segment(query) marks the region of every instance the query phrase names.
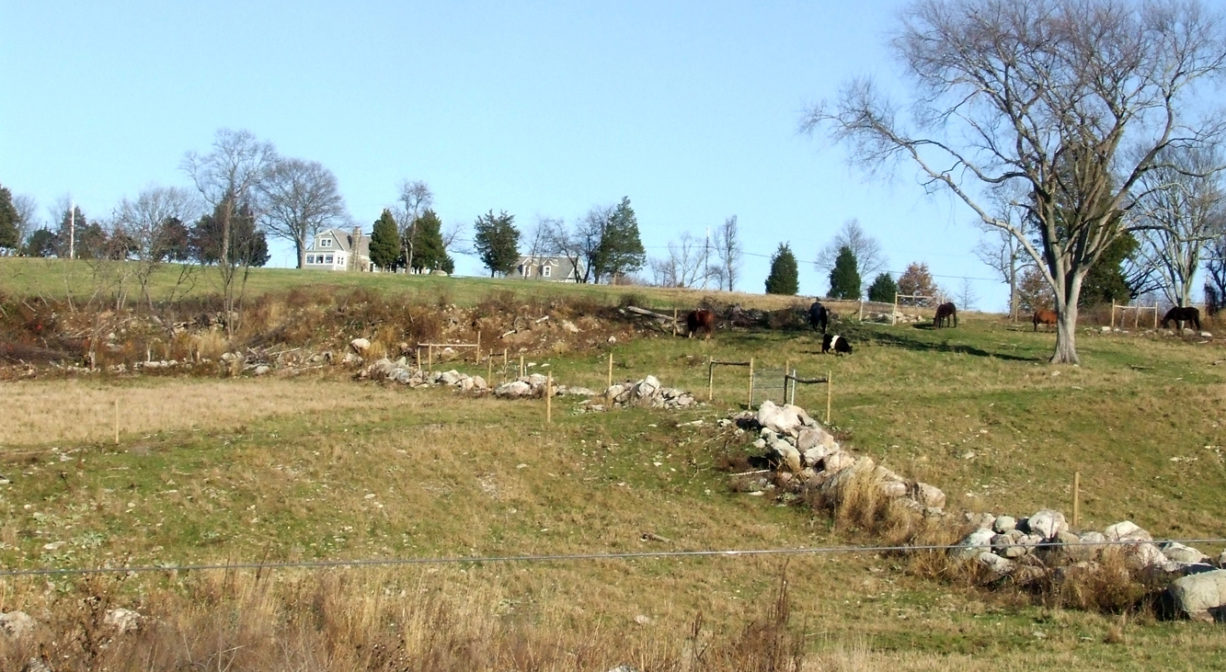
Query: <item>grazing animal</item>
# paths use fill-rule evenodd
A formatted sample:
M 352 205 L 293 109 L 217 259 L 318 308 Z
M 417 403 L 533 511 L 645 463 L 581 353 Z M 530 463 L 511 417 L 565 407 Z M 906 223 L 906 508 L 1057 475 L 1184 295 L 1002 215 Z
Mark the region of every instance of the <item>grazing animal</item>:
M 1201 331 L 1201 324 L 1199 318 L 1199 310 L 1194 307 L 1173 307 L 1167 312 L 1162 320 L 1162 328 L 1167 328 L 1170 321 L 1174 320 L 1178 329 L 1182 330 L 1185 322 L 1192 322 L 1196 331 Z
M 849 341 L 845 337 L 834 334 L 826 334 L 823 336 L 822 349 L 822 353 L 848 354 L 852 354 L 852 347 Z
M 1056 311 L 1049 309 L 1039 309 L 1034 312 L 1032 319 L 1033 327 L 1036 332 L 1039 325 L 1041 324 L 1053 326 L 1057 324 L 1058 317 Z
M 946 302 L 937 307 L 933 323 L 935 328 L 940 328 L 942 325 L 947 326 L 957 327 L 957 311 L 954 302 Z
M 692 338 L 696 333 L 701 331 L 705 338 L 709 339 L 715 326 L 715 316 L 713 312 L 705 309 L 690 311 L 686 316 L 687 338 Z
M 809 309 L 809 321 L 812 329 L 816 330 L 820 327 L 821 332 L 825 334 L 828 326 L 829 312 L 820 302 L 815 300 Z

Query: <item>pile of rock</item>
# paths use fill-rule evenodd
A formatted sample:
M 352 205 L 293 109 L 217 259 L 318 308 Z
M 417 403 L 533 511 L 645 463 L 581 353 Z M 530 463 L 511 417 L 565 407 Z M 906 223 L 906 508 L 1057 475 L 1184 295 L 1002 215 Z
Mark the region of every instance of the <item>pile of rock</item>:
M 461 391 L 477 394 L 492 393 L 495 397 L 511 399 L 524 398 L 543 398 L 548 387 L 555 397 L 584 397 L 583 410 L 606 410 L 606 403 L 614 407 L 636 406 L 669 409 L 687 408 L 698 404 L 692 394 L 680 389 L 663 386 L 656 377 L 649 375 L 638 381 L 613 384 L 602 393 L 583 387 L 553 383 L 550 388 L 550 378 L 543 374 L 534 373 L 491 387 L 483 377 L 471 375 L 452 370 L 441 372 L 426 371 L 412 367 L 403 356 L 400 360 L 380 359 L 359 370 L 355 376 L 359 379 L 385 380 L 413 387 L 451 387 Z
M 1150 533 L 1127 520 L 1098 531 L 1073 533 L 1063 513 L 1045 508 L 1025 518 L 987 514 L 965 514 L 965 521 L 974 528 L 950 551 L 953 555 L 979 563 L 999 578 L 1007 577 L 1022 585 L 1047 578 L 1059 581 L 1071 573 L 1096 571 L 1109 548 L 1121 554 L 1130 569 L 1139 573 L 1165 573 L 1172 578 L 1165 595 L 1176 610 L 1194 619 L 1226 621 L 1226 568 L 1226 551 L 1214 560 L 1200 550 L 1173 541 L 1155 542 Z M 928 516 L 944 516 L 945 494 L 935 486 L 904 478 L 867 457 L 850 453 L 800 407 L 764 401 L 756 412 L 746 411 L 722 422 L 759 435 L 753 445 L 765 451 L 765 475 L 756 482 L 757 491 L 781 487 L 794 492 L 814 489 L 831 501 L 840 501 L 849 483 L 868 483 L 884 496 L 902 501 L 908 508 Z
M 976 561 L 998 576 L 1007 576 L 1022 584 L 1045 577 L 1053 571 L 1058 579 L 1072 572 L 1092 572 L 1098 569 L 1105 553 L 1118 552 L 1130 570 L 1138 572 L 1162 572 L 1174 579 L 1167 591 L 1175 607 L 1189 617 L 1204 620 L 1226 617 L 1226 569 L 1226 551 L 1215 560 L 1199 550 L 1174 541 L 1155 542 L 1151 534 L 1131 521 L 1122 521 L 1109 526 L 1102 531 L 1073 532 L 1062 512 L 1044 508 L 1028 517 L 1019 519 L 1007 515 L 967 514 L 966 518 L 975 528 L 952 551 L 959 556 Z
M 415 388 L 424 387 L 451 387 L 467 392 L 483 393 L 489 391 L 489 386 L 483 377 L 470 375 L 453 370 L 440 372 L 426 371 L 409 365 L 406 359 L 402 357 L 396 361 L 385 358 L 377 360 L 356 373 L 357 379 L 385 380 Z
M 768 400 L 760 405 L 757 412 L 745 411 L 727 421 L 735 423 L 740 430 L 757 432 L 758 437 L 753 446 L 766 450 L 766 460 L 773 474 L 771 479 L 762 478 L 757 485 L 762 487 L 781 486 L 796 491 L 813 488 L 837 499 L 845 486 L 865 476 L 887 497 L 901 499 L 909 508 L 931 515 L 941 515 L 947 497 L 939 488 L 926 483 L 908 480 L 866 456 L 858 456 L 842 448 L 834 438 L 800 407 L 791 404 L 780 406 Z

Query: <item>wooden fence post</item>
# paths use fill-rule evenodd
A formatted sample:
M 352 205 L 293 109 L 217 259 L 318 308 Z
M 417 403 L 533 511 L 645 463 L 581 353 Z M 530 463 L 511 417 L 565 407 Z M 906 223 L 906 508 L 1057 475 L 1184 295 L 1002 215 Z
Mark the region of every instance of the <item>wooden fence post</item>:
M 608 355 L 607 376 L 606 389 L 611 387 L 612 383 L 613 361 L 613 355 L 611 351 Z
M 1076 529 L 1079 523 L 1079 499 L 1080 477 L 1080 472 L 1075 472 L 1074 477 L 1073 492 L 1072 527 Z
M 714 366 L 713 359 L 710 355 L 708 358 L 708 401 L 712 401 L 713 397 L 713 370 Z
M 749 373 L 748 380 L 749 378 L 748 391 L 748 400 L 747 409 L 752 410 L 754 377 L 754 361 L 752 356 L 749 361 Z
M 552 423 L 552 398 L 553 394 L 552 373 L 548 373 L 545 389 L 546 403 L 546 417 L 547 423 Z
M 827 378 L 827 389 L 826 412 L 825 421 L 828 426 L 831 421 L 832 390 L 833 383 L 831 373 L 828 369 Z

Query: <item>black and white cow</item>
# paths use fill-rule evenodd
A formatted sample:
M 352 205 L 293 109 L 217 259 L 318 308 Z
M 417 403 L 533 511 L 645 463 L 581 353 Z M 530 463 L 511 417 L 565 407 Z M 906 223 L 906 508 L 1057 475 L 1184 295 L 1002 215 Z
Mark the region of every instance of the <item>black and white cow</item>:
M 822 353 L 825 354 L 832 352 L 836 354 L 851 354 L 852 350 L 852 346 L 848 340 L 844 337 L 836 334 L 826 334 L 823 336 L 822 349 Z

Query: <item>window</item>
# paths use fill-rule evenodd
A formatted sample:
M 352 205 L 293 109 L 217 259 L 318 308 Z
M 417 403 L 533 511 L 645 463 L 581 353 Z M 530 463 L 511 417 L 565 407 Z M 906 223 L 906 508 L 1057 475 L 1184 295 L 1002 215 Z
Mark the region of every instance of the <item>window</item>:
M 546 278 L 551 277 L 552 273 L 552 268 L 549 264 L 544 264 L 541 268 L 541 276 Z
M 332 247 L 333 239 L 329 237 L 319 239 L 319 246 L 322 248 L 328 248 Z
M 336 263 L 339 265 L 343 265 L 345 262 L 345 258 L 343 254 L 340 254 L 336 256 Z
M 306 255 L 306 264 L 313 264 L 315 260 L 314 255 L 310 254 Z
M 323 258 L 325 259 L 324 263 L 328 264 L 332 264 L 333 262 L 333 256 L 331 255 L 327 255 L 327 256 Z

